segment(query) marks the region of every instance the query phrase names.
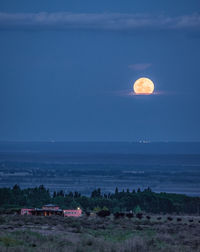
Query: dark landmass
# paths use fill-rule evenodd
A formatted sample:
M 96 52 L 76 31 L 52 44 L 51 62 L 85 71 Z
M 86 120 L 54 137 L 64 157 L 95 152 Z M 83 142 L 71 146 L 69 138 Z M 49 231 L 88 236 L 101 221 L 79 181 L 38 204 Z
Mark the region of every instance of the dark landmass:
M 52 194 L 54 190 L 64 190 L 65 192 L 78 191 L 85 195 L 89 195 L 94 188 L 100 187 L 104 193 L 113 193 L 117 185 L 120 190 L 128 188 L 131 190 L 139 188 L 144 189 L 150 187 L 156 192 L 160 192 L 179 193 L 196 196 L 200 196 L 200 185 L 199 181 L 200 173 L 200 143 L 169 143 L 163 142 L 157 143 L 139 142 L 135 143 L 121 142 L 23 142 L 0 142 L 0 187 L 11 187 L 18 183 L 21 188 L 35 187 L 43 184 L 48 188 Z
M 160 192 L 179 193 L 196 196 L 200 196 L 200 185 L 199 181 L 200 173 L 200 154 L 164 154 L 160 155 L 156 154 L 148 154 L 90 153 L 36 152 L 0 152 L 0 187 L 13 186 L 19 184 L 23 188 L 38 186 L 42 184 L 49 188 L 52 193 L 55 190 L 65 190 L 65 192 L 78 191 L 85 195 L 89 195 L 94 188 L 101 187 L 102 191 L 106 193 L 113 193 L 117 184 L 120 190 L 128 188 L 131 190 L 136 189 L 139 187 L 142 189 L 150 187 L 156 192 Z

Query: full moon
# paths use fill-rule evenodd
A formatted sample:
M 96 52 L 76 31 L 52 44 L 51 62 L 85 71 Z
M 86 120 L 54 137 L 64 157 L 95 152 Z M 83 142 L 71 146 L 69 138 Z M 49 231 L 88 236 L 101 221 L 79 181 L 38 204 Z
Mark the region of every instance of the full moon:
M 133 89 L 136 94 L 141 95 L 149 95 L 153 93 L 154 89 L 154 83 L 148 78 L 142 77 L 144 78 L 140 78 L 136 80 L 133 86 Z

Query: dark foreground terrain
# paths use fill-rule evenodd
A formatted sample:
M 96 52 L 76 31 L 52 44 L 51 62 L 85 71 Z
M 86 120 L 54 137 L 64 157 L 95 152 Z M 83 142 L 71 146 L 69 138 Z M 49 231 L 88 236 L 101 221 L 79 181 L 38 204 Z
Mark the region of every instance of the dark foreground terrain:
M 152 216 L 149 220 L 146 215 L 141 220 L 134 218 L 129 219 L 125 218 L 114 219 L 113 216 L 102 218 L 93 216 L 87 217 L 82 217 L 78 219 L 59 217 L 54 216 L 50 217 L 20 216 L 16 215 L 2 215 L 0 218 L 0 251 L 49 251 L 100 252 L 130 252 L 151 252 L 155 252 L 159 251 L 164 252 L 187 252 L 196 252 L 200 251 L 200 241 L 199 237 L 200 231 L 200 217 L 182 216 L 183 217 L 167 216 Z

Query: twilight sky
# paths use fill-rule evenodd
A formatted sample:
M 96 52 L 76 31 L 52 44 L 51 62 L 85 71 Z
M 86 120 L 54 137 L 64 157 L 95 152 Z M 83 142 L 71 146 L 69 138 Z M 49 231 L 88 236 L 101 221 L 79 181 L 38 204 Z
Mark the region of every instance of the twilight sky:
M 154 0 L 108 0 L 57 0 L 17 0 L 0 0 L 0 141 L 126 141 L 148 140 L 153 141 L 200 141 L 200 83 L 199 79 L 200 67 L 200 0 L 170 0 L 166 1 Z M 152 79 L 155 85 L 155 95 L 147 96 L 129 96 L 135 79 L 144 76 Z

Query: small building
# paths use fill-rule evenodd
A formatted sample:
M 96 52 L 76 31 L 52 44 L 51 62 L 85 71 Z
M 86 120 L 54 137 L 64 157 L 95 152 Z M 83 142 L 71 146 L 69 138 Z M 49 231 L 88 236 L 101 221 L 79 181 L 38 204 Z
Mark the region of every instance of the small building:
M 77 210 L 72 209 L 74 210 L 68 209 L 70 210 L 63 210 L 63 213 L 64 217 L 80 217 L 82 214 L 82 210 L 79 208 L 75 209 Z
M 32 215 L 32 211 L 34 211 L 34 209 L 24 208 L 22 208 L 21 211 L 21 215 Z
M 82 210 L 79 208 L 71 210 L 63 210 L 59 208 L 59 206 L 51 204 L 47 204 L 49 205 L 45 205 L 41 208 L 22 208 L 21 211 L 21 215 L 26 215 L 43 216 L 47 216 L 58 215 L 68 217 L 80 217 L 82 214 Z
M 32 211 L 32 215 L 39 216 L 45 216 L 60 215 L 60 217 L 63 213 L 63 210 L 61 209 L 55 209 L 47 208 L 49 209 L 45 208 L 39 209 L 40 208 L 36 208 Z

